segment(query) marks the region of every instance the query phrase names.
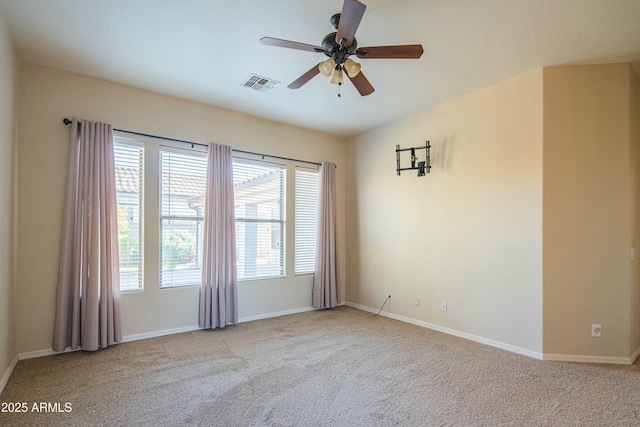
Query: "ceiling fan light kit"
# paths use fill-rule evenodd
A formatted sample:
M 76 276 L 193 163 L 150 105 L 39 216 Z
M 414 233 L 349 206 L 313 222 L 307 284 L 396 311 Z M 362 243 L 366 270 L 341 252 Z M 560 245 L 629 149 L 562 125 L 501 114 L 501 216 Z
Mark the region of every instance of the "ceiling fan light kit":
M 330 77 L 332 74 L 335 68 L 336 64 L 335 60 L 332 58 L 330 58 L 325 61 L 321 62 L 318 66 L 321 74 L 322 74 L 326 77 Z
M 356 77 L 361 70 L 361 64 L 357 63 L 351 59 L 347 58 L 344 63 L 343 67 L 346 72 L 350 78 L 352 78 Z
M 291 89 L 298 89 L 318 74 L 328 77 L 332 75 L 331 84 L 343 85 L 343 69 L 362 97 L 374 92 L 374 88 L 361 71 L 361 64 L 348 57 L 355 55 L 361 59 L 385 58 L 392 59 L 419 59 L 424 51 L 421 44 L 366 47 L 358 48 L 355 34 L 366 9 L 365 5 L 357 0 L 344 0 L 342 12 L 331 17 L 330 22 L 337 31 L 326 35 L 322 42 L 322 46 L 316 46 L 308 44 L 269 37 L 260 38 L 260 44 L 307 51 L 315 53 L 323 53 L 330 58 L 321 62 L 287 86 Z
M 337 68 L 333 71 L 333 75 L 331 80 L 331 84 L 333 84 L 342 85 L 344 81 L 343 78 L 343 73 L 341 68 Z

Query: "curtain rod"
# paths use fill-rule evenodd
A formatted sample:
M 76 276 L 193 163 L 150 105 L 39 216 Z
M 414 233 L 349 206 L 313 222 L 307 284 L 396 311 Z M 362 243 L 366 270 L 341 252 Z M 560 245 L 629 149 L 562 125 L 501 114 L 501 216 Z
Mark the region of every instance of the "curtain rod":
M 113 131 L 148 137 L 170 141 L 188 144 L 192 145 L 192 148 L 195 145 L 205 147 L 209 145 L 200 143 L 178 139 L 171 138 L 149 134 L 126 130 L 113 128 Z M 320 167 L 321 163 L 297 159 L 278 156 L 260 153 L 241 150 L 236 149 L 232 149 L 233 152 L 252 155 L 259 156 L 264 159 L 265 157 L 270 158 L 296 162 L 316 165 Z M 64 117 L 63 122 L 66 126 L 73 122 L 69 119 Z

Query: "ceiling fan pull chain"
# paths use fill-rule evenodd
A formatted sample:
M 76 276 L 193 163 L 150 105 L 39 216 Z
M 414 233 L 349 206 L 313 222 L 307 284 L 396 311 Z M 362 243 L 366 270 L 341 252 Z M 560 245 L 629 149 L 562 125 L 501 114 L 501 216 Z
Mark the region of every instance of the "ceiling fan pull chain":
M 338 86 L 338 92 L 337 96 L 340 97 L 341 97 L 340 90 L 342 83 L 339 83 Z

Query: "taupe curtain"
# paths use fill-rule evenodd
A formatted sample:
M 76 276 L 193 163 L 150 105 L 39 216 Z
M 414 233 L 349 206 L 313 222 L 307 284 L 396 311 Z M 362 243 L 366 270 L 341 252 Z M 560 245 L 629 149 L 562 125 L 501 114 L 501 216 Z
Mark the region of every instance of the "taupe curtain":
M 67 347 L 92 351 L 112 345 L 122 340 L 120 317 L 120 292 L 117 229 L 117 215 L 112 125 L 74 119 L 71 124 L 71 136 L 63 219 L 58 277 L 53 349 L 57 351 L 64 351 Z
M 320 169 L 320 205 L 317 246 L 316 267 L 313 283 L 313 308 L 331 308 L 337 306 L 340 302 L 337 240 L 336 195 L 336 169 L 334 164 L 329 162 L 322 162 Z
M 199 327 L 204 328 L 223 328 L 227 325 L 238 323 L 238 306 L 234 198 L 232 155 L 231 147 L 217 144 L 210 144 L 208 150 L 207 173 L 205 199 L 202 281 L 200 296 L 200 314 Z

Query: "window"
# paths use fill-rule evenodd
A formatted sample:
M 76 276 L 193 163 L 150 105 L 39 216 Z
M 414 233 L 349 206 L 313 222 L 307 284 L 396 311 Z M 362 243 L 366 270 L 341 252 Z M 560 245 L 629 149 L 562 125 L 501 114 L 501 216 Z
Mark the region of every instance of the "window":
M 316 253 L 317 231 L 319 211 L 319 189 L 320 183 L 318 170 L 314 170 L 306 168 L 297 167 L 295 171 L 295 241 L 294 268 L 295 274 L 307 274 L 315 272 Z
M 284 277 L 284 232 L 285 228 L 284 213 L 284 186 L 285 174 L 282 166 L 265 162 L 257 162 L 234 158 L 233 165 L 236 233 L 237 263 L 238 280 L 245 280 Z
M 165 148 L 160 148 L 161 194 L 160 207 L 160 284 L 161 288 L 197 285 L 201 283 L 203 226 L 205 185 L 207 166 L 206 153 Z
M 207 151 L 186 148 L 168 143 L 164 146 L 152 139 L 133 140 L 122 136 L 115 136 L 114 144 L 118 213 L 118 233 L 121 291 L 139 291 L 148 286 L 158 286 L 162 289 L 201 285 L 204 232 L 205 187 L 207 168 Z M 320 179 L 317 168 L 288 162 L 284 164 L 235 156 L 233 160 L 237 273 L 238 281 L 245 281 L 284 278 L 287 274 L 304 275 L 314 273 L 315 267 Z M 291 190 L 296 198 L 287 206 L 286 188 Z M 144 172 L 144 162 L 149 167 L 150 161 L 158 165 Z M 287 234 L 291 246 L 286 248 Z M 145 238 L 148 247 L 142 248 Z M 145 271 L 151 274 L 144 279 Z M 151 251 L 144 257 L 144 250 Z M 287 218 L 293 218 L 288 225 Z
M 124 139 L 116 138 L 114 142 L 114 157 L 116 184 L 117 218 L 120 277 L 120 291 L 134 291 L 141 290 L 143 286 L 143 197 L 144 192 L 143 177 L 144 151 L 141 143 Z

